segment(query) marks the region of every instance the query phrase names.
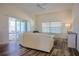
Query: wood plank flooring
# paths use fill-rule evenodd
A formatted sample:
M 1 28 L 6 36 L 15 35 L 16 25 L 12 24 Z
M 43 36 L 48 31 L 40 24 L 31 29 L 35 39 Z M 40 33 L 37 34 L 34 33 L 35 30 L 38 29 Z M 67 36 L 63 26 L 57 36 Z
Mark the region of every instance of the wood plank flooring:
M 37 50 L 36 50 L 29 48 L 25 48 L 19 45 L 19 42 L 10 42 L 9 44 L 5 45 L 0 45 L 0 56 L 78 56 L 79 54 L 77 50 L 76 49 L 68 48 L 67 45 L 67 40 L 65 39 L 55 39 L 54 43 L 54 47 L 52 49 L 50 53 L 45 52 Z

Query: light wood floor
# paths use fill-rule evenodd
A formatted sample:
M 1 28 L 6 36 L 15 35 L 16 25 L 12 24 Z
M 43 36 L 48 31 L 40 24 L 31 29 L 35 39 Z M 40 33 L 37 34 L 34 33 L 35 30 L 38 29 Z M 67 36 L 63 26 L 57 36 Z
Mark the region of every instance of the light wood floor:
M 0 56 L 78 56 L 79 55 L 76 49 L 68 48 L 67 45 L 67 40 L 65 39 L 56 39 L 54 43 L 54 47 L 52 49 L 50 53 L 45 52 L 41 51 L 28 48 L 25 48 L 19 45 L 18 42 L 11 42 L 7 45 L 0 45 Z

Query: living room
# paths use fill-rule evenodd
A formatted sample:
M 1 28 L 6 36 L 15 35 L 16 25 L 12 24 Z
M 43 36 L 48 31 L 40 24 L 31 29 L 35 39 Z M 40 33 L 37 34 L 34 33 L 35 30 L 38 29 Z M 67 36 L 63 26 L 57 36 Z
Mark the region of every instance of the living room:
M 1 4 L 0 5 L 0 39 L 1 37 L 0 42 L 0 47 L 1 46 L 5 45 L 5 47 L 8 43 L 12 44 L 8 47 L 14 46 L 9 50 L 13 50 L 13 51 L 7 52 L 5 53 L 4 51 L 5 49 L 4 47 L 1 47 L 1 51 L 4 50 L 3 51 L 0 55 L 4 55 L 2 56 L 9 55 L 25 55 L 27 56 L 32 55 L 30 56 L 36 55 L 40 55 L 38 56 L 45 55 L 49 56 L 58 55 L 56 56 L 63 55 L 79 55 L 78 53 L 79 49 L 79 42 L 78 38 L 79 33 L 77 32 L 79 32 L 78 27 L 78 17 L 79 11 L 78 13 L 79 8 L 79 4 L 69 3 L 18 3 L 20 4 L 16 3 L 11 4 L 5 3 Z M 61 52 L 61 48 L 67 46 L 65 47 L 69 47 L 63 43 L 61 39 L 61 42 L 59 41 L 56 41 L 59 43 L 54 43 L 51 45 L 51 49 L 50 47 L 49 49 L 48 38 L 51 43 L 51 40 L 47 37 L 51 37 L 52 38 L 53 36 L 51 35 L 54 35 L 54 37 L 53 39 L 55 40 L 56 39 L 60 40 L 61 38 L 68 39 L 68 37 L 70 34 L 71 33 L 76 33 L 77 35 L 77 42 L 75 38 L 75 42 L 76 45 L 74 49 L 71 49 L 72 51 L 71 53 L 67 51 L 71 51 L 69 50 L 64 49 L 64 53 L 58 53 L 58 51 Z M 11 33 L 16 34 L 14 36 L 17 40 L 16 35 L 18 35 L 18 34 L 15 33 L 20 33 L 19 36 L 20 41 L 22 41 L 20 44 L 24 47 L 21 47 L 22 49 L 19 50 L 23 50 L 16 53 L 15 52 L 20 48 L 19 47 L 17 47 L 17 42 L 18 44 L 19 42 L 16 41 L 16 44 L 14 44 L 15 41 L 14 38 L 11 40 L 9 40 L 9 21 L 11 18 L 11 20 L 15 19 L 14 23 L 13 23 L 14 25 L 10 27 L 10 28 L 14 26 L 14 31 L 13 28 Z M 57 49 L 51 50 L 53 51 L 52 54 L 50 51 L 53 47 L 54 44 L 58 44 L 56 46 Z M 17 30 L 18 26 L 19 25 L 15 25 L 17 24 L 17 20 L 20 20 L 19 29 L 20 27 L 19 31 Z M 39 38 L 40 40 L 38 40 L 38 41 L 34 40 L 33 39 L 32 35 L 35 35 L 33 36 L 38 38 L 37 39 Z M 26 23 L 23 28 L 21 25 L 21 22 L 22 24 L 24 20 Z M 42 40 L 40 45 L 39 41 L 44 38 L 45 38 L 48 40 L 46 41 L 47 40 Z M 71 43 L 67 41 L 66 44 Z M 73 50 L 74 51 L 77 51 L 75 52 L 72 54 Z M 26 41 L 24 41 L 23 40 L 24 37 Z M 68 45 L 70 46 L 71 45 L 75 46 L 72 44 Z M 28 21 L 30 25 L 27 24 Z M 23 29 L 25 28 L 25 30 L 21 31 Z M 12 38 L 13 34 L 11 37 L 10 35 L 10 38 Z M 29 37 L 29 40 L 26 40 L 26 38 L 28 39 Z M 31 50 L 31 49 L 35 49 L 36 50 Z M 29 43 L 32 41 L 33 43 Z M 17 50 L 14 49 L 16 47 L 18 48 L 15 49 Z M 27 48 L 23 48 L 25 47 L 29 47 Z M 34 54 L 32 53 L 37 52 Z M 12 52 L 13 52 L 14 50 L 14 52 L 13 54 Z M 60 47 L 57 46 L 59 45 Z M 44 53 L 41 52 L 43 51 Z M 22 28 L 21 30 L 21 26 Z M 33 33 L 31 34 L 29 33 Z M 31 35 L 29 36 L 27 35 Z M 31 38 L 32 38 L 32 39 L 31 41 Z M 45 41 L 45 45 L 44 43 Z M 2 48 L 3 48 L 4 48 L 3 50 Z M 50 53 L 48 53 L 49 51 Z M 36 45 L 33 45 L 34 44 Z M 40 46 L 42 47 L 39 47 Z

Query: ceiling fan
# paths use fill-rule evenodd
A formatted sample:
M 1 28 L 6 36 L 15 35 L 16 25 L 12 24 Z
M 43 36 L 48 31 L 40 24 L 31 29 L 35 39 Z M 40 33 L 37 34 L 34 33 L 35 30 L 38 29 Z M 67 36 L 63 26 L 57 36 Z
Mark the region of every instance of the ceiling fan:
M 42 9 L 46 9 L 47 3 L 40 3 L 36 4 L 36 6 Z

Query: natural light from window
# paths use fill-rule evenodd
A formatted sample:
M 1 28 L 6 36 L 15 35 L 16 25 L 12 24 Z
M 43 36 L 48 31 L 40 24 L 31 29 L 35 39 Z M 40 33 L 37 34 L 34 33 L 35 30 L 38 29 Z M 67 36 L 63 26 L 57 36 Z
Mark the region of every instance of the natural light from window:
M 61 33 L 62 27 L 62 22 L 43 22 L 42 25 L 42 32 L 55 33 Z

